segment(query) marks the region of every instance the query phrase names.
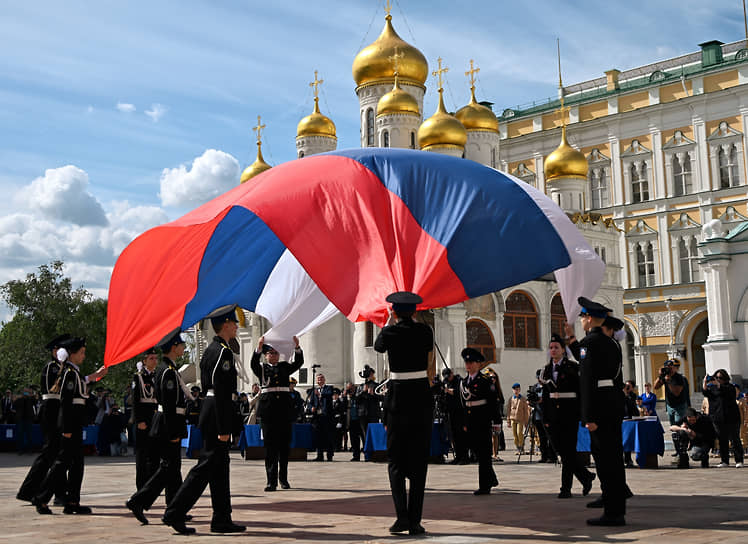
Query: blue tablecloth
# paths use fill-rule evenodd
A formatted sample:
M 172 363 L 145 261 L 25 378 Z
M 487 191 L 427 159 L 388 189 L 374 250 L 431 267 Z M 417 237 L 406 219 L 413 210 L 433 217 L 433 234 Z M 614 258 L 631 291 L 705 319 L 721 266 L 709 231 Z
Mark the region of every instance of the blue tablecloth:
M 180 446 L 186 448 L 186 456 L 191 459 L 194 451 L 202 449 L 202 443 L 203 441 L 200 429 L 195 425 L 188 425 L 187 427 L 188 437 L 183 439 Z
M 647 455 L 655 454 L 664 455 L 664 432 L 660 421 L 632 420 L 624 420 L 622 426 L 623 452 L 635 452 L 637 456 L 637 463 L 642 468 L 645 464 Z M 580 424 L 577 439 L 577 451 L 584 452 L 589 452 L 591 448 L 589 431 Z
M 366 437 L 363 451 L 366 459 L 369 459 L 371 455 L 374 451 L 386 451 L 387 447 L 387 439 L 385 427 L 382 423 L 370 423 L 367 427 Z M 449 452 L 449 441 L 444 431 L 442 423 L 434 423 L 432 428 L 430 456 L 435 457 L 445 455 Z
M 15 442 L 17 439 L 15 424 L 2 424 L 0 427 L 0 441 L 4 441 Z M 92 425 L 83 428 L 83 445 L 95 445 L 98 437 L 98 426 Z M 43 444 L 43 433 L 39 424 L 34 424 L 32 427 L 32 445 L 37 446 Z
M 95 445 L 97 442 L 99 430 L 99 427 L 95 425 L 91 425 L 83 428 L 83 439 L 82 441 L 83 445 Z
M 313 433 L 311 424 L 294 424 L 292 427 L 292 435 L 290 448 L 302 448 L 308 450 L 313 450 Z M 261 426 L 256 425 L 245 425 L 240 437 L 238 446 L 242 452 L 248 447 L 264 447 L 264 442 L 261 435 Z

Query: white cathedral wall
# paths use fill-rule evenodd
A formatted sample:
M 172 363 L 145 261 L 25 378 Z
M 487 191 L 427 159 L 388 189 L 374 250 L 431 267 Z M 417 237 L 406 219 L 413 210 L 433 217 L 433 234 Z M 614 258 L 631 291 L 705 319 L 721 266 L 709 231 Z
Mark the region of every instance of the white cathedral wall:
M 487 131 L 468 130 L 467 133 L 467 140 L 464 153 L 465 158 L 470 159 L 481 164 L 495 168 L 498 168 L 499 150 L 500 141 L 499 134 Z M 492 164 L 492 150 L 495 150 L 493 157 L 494 159 Z
M 359 98 L 360 116 L 360 128 L 361 148 L 372 147 L 367 144 L 367 111 L 371 108 L 375 117 L 374 142 L 374 146 L 379 146 L 377 138 L 378 134 L 376 117 L 378 101 L 381 97 L 392 89 L 394 81 L 384 83 L 367 85 L 357 88 L 356 92 Z M 419 111 L 423 113 L 423 100 L 426 89 L 400 81 L 400 87 L 411 95 L 417 100 Z M 417 127 L 421 122 L 423 117 L 419 117 Z
M 411 148 L 411 134 L 417 135 L 417 131 L 420 123 L 420 117 L 414 114 L 396 113 L 381 115 L 376 118 L 377 134 L 377 145 L 384 148 L 384 132 L 389 132 L 389 147 L 396 148 Z M 412 139 L 417 143 L 416 136 Z
M 296 141 L 297 153 L 297 157 L 302 157 L 301 153 L 306 156 L 322 153 L 335 150 L 337 146 L 337 139 L 332 137 L 316 135 L 318 136 L 311 136 L 297 137 Z

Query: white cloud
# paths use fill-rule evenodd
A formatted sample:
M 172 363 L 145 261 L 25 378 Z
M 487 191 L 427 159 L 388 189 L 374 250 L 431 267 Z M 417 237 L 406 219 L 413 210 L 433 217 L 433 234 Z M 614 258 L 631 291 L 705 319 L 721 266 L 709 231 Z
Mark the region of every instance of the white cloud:
M 94 107 L 92 105 L 88 105 L 87 110 L 86 108 L 86 113 L 88 114 L 92 114 L 94 111 Z
M 151 109 L 144 112 L 147 116 L 151 118 L 153 122 L 158 122 L 162 116 L 166 113 L 167 109 L 166 107 L 157 103 L 151 105 Z
M 128 103 L 117 102 L 116 109 L 121 112 L 128 113 L 132 113 L 136 111 L 136 107 L 132 104 Z
M 208 149 L 201 156 L 194 159 L 189 170 L 184 164 L 172 169 L 166 168 L 161 175 L 159 195 L 164 206 L 183 207 L 192 207 L 203 203 L 229 190 L 237 185 L 240 177 L 240 165 L 236 158 L 229 154 L 219 150 Z
M 29 185 L 19 191 L 16 196 L 16 201 L 30 209 L 36 209 L 44 213 L 46 217 L 58 219 L 79 225 L 107 225 L 107 218 L 101 205 L 92 194 L 86 190 L 89 184 L 88 173 L 72 165 L 68 165 L 63 167 L 46 170 L 44 176 L 37 178 Z

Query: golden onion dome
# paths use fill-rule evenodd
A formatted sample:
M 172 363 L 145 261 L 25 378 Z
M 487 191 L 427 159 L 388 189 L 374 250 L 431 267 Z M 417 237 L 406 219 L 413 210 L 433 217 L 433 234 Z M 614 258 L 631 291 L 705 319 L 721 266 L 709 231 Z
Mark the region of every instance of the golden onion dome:
M 546 159 L 544 163 L 544 170 L 546 181 L 550 182 L 556 179 L 564 178 L 587 179 L 588 169 L 588 163 L 583 153 L 575 149 L 568 144 L 566 134 L 566 126 L 562 126 L 562 138 L 561 143 L 556 150 L 551 153 Z
M 498 133 L 498 119 L 491 109 L 477 102 L 475 98 L 474 85 L 471 89 L 471 99 L 468 105 L 465 106 L 456 112 L 455 116 L 462 124 L 466 130 L 489 131 Z
M 261 143 L 259 140 L 257 143 L 258 148 L 256 160 L 242 172 L 240 183 L 244 183 L 250 179 L 265 171 L 273 167 L 265 162 L 261 150 Z
M 315 96 L 314 103 L 314 109 L 312 113 L 301 120 L 297 126 L 297 138 L 305 136 L 323 136 L 336 138 L 336 127 L 332 120 L 320 113 L 318 103 L 319 99 Z
M 420 115 L 418 103 L 416 99 L 409 93 L 401 88 L 398 81 L 399 72 L 395 72 L 395 81 L 393 89 L 381 97 L 378 102 L 377 109 L 377 116 L 394 113 L 406 113 Z
M 353 78 L 358 86 L 384 80 L 391 80 L 393 76 L 393 68 L 390 56 L 397 54 L 399 58 L 397 65 L 400 77 L 406 81 L 423 85 L 428 77 L 428 63 L 420 51 L 400 38 L 391 24 L 391 15 L 387 14 L 383 30 L 377 39 L 358 53 L 354 60 L 352 68 Z
M 444 106 L 443 99 L 443 89 L 439 89 L 439 102 L 436 113 L 422 123 L 418 130 L 418 140 L 421 150 L 427 150 L 432 147 L 454 147 L 463 149 L 467 139 L 467 133 L 464 126 L 452 115 L 447 112 Z

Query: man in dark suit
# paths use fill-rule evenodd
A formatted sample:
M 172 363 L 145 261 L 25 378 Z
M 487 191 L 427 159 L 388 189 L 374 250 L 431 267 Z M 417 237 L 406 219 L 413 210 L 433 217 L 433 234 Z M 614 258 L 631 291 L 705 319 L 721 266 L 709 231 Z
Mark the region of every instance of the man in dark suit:
M 375 351 L 388 354 L 390 378 L 385 402 L 387 437 L 388 473 L 397 519 L 389 529 L 392 534 L 408 531 L 412 536 L 426 532 L 421 523 L 432 424 L 433 403 L 427 371 L 429 354 L 433 348 L 433 331 L 427 325 L 413 320 L 417 305 L 422 302 L 421 296 L 408 292 L 396 292 L 385 299 L 392 304 L 389 324 L 381 330 L 374 344 Z M 410 483 L 410 492 L 406 495 L 406 478 Z
M 318 373 L 316 378 L 317 384 L 311 392 L 309 400 L 309 410 L 312 415 L 312 423 L 314 430 L 317 455 L 314 461 L 324 461 L 323 453 L 326 453 L 327 461 L 332 461 L 334 454 L 334 423 L 333 400 L 334 388 L 326 383 L 326 379 L 323 373 Z

